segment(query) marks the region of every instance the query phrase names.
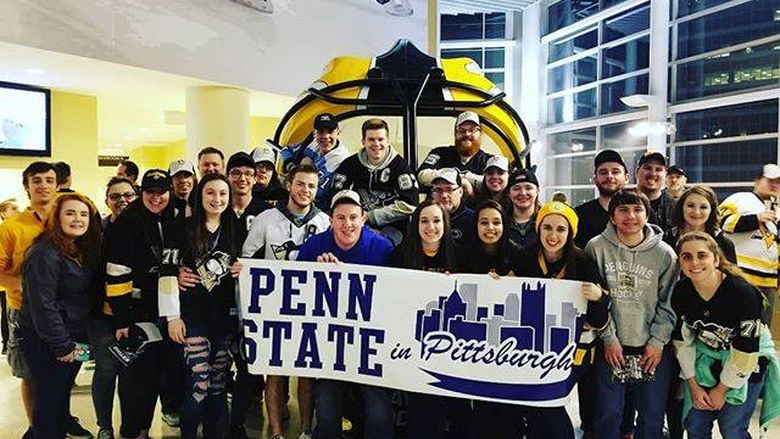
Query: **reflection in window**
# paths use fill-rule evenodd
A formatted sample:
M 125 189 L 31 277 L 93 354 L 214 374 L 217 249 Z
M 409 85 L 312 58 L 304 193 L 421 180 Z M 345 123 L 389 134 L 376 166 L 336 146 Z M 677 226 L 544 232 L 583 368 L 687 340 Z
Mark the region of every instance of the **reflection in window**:
M 549 111 L 549 120 L 553 123 L 569 122 L 570 121 L 596 116 L 596 88 L 592 88 L 581 92 L 560 97 L 550 100 Z
M 737 51 L 723 53 L 700 60 L 687 63 L 678 66 L 677 80 L 677 100 L 682 100 L 771 85 L 777 85 L 780 80 L 780 43 L 772 43 L 761 46 L 751 47 Z
M 602 59 L 602 79 L 604 79 L 642 69 L 648 68 L 649 64 L 649 36 L 630 41 L 625 44 L 603 50 Z
M 506 14 L 502 12 L 491 13 L 485 14 L 485 39 L 506 39 Z
M 697 146 L 679 146 L 674 148 L 675 153 L 675 163 L 684 168 L 689 175 L 689 181 L 696 182 L 719 182 L 752 181 L 757 173 L 765 163 L 777 163 L 777 139 L 764 139 L 759 140 Z
M 678 17 L 683 17 L 706 9 L 720 4 L 725 3 L 731 0 L 676 0 L 678 3 Z
M 734 7 L 679 24 L 678 29 L 678 59 L 686 58 L 691 56 L 773 35 L 780 34 L 780 20 L 775 18 L 777 6 L 777 1 L 759 0 L 740 4 Z
M 485 48 L 485 63 L 484 68 L 503 68 L 505 65 L 505 50 L 502 46 L 497 48 Z
M 483 75 L 489 80 L 497 87 L 502 91 L 505 91 L 505 76 L 504 72 L 487 72 Z
M 441 20 L 441 41 L 468 40 L 495 39 L 502 39 L 506 38 L 506 14 L 502 12 L 496 12 L 485 14 L 481 13 L 465 14 L 441 14 L 440 18 Z
M 566 197 L 567 203 L 571 206 L 577 206 L 584 203 L 589 201 L 595 198 L 595 192 L 594 188 L 590 187 L 591 188 L 573 189 L 559 189 L 554 192 L 562 192 Z M 548 199 L 552 199 L 552 193 L 549 193 Z
M 601 149 L 620 149 L 629 148 L 646 147 L 647 143 L 647 136 L 631 135 L 628 130 L 639 121 L 633 121 L 631 122 L 602 126 L 602 135 L 601 139 L 602 145 Z
M 547 136 L 547 144 L 553 155 L 574 153 L 595 150 L 596 146 L 596 127 L 581 130 L 558 133 Z
M 601 88 L 601 114 L 608 114 L 627 110 L 631 108 L 621 102 L 620 98 L 636 94 L 648 94 L 648 75 L 644 74 L 638 76 L 615 82 L 603 84 Z
M 551 158 L 548 163 L 550 164 L 549 172 L 556 176 L 556 184 L 561 185 L 586 185 L 590 184 L 590 179 L 593 173 L 594 155 L 556 158 Z
M 548 71 L 548 94 L 590 83 L 596 80 L 597 68 L 597 58 L 595 55 L 579 59 L 570 63 L 555 68 Z
M 470 48 L 466 49 L 441 49 L 441 56 L 443 59 L 460 58 L 464 57 L 469 58 L 473 60 L 481 67 L 483 66 L 482 53 L 482 48 Z
M 688 141 L 692 140 L 724 138 L 771 133 L 778 133 L 778 105 L 776 100 L 772 100 L 684 113 L 676 115 L 676 141 Z
M 570 36 L 552 43 L 549 46 L 549 57 L 548 62 L 551 63 L 567 57 L 585 51 L 594 47 L 598 44 L 598 32 L 596 28 L 589 31 L 575 36 Z
M 569 25 L 594 14 L 599 11 L 599 4 L 598 0 L 562 0 L 550 6 L 547 11 L 548 23 L 548 28 L 546 33 L 550 33 Z
M 619 16 L 608 19 L 604 21 L 604 36 L 603 41 L 604 43 L 628 36 L 648 29 L 650 22 L 650 8 L 649 4 L 645 4 L 627 11 Z

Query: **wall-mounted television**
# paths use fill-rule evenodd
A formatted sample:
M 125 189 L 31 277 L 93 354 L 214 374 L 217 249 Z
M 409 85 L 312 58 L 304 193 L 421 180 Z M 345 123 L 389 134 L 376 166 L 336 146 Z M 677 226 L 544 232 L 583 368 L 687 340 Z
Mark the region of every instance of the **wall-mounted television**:
M 45 156 L 51 156 L 51 97 L 50 90 L 38 87 L 14 83 L 0 82 L 0 155 Z

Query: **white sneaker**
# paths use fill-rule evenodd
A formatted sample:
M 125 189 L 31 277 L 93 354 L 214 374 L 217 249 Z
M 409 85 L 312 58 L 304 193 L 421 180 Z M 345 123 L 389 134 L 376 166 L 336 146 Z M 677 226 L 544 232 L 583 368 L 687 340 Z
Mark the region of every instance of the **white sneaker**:
M 311 433 L 303 432 L 299 435 L 298 439 L 312 439 L 312 435 Z

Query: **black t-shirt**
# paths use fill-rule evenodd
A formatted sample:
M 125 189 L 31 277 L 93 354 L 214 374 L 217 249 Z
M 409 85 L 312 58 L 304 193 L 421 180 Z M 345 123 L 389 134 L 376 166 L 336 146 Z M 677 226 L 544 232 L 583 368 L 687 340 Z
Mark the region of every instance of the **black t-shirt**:
M 607 211 L 601 205 L 598 198 L 597 198 L 580 205 L 575 208 L 575 212 L 577 213 L 579 220 L 577 235 L 575 238 L 575 244 L 582 249 L 593 238 L 601 234 L 609 222 L 609 216 Z
M 452 168 L 458 169 L 461 172 L 470 172 L 475 174 L 482 175 L 487 161 L 492 155 L 480 150 L 464 164 L 455 147 L 456 146 L 441 146 L 431 150 L 417 170 L 433 169 Z

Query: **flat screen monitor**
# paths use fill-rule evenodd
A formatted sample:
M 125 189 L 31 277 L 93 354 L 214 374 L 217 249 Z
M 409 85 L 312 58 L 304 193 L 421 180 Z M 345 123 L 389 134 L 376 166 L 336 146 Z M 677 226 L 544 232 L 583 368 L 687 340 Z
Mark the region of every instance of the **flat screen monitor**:
M 33 86 L 4 82 L 0 82 L 0 155 L 43 156 L 47 157 L 51 155 L 50 129 L 51 125 L 50 114 L 51 101 L 50 90 Z

